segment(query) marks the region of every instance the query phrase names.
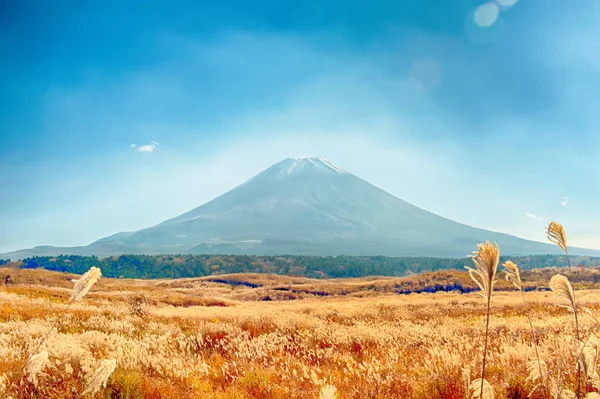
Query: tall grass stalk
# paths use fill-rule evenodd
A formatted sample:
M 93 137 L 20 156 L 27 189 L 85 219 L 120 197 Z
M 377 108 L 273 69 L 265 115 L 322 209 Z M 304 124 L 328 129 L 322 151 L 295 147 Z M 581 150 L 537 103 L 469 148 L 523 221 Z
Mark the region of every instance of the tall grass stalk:
M 574 316 L 575 331 L 575 335 L 577 346 L 580 342 L 579 335 L 579 326 L 577 312 L 577 306 L 573 288 L 568 279 L 568 278 L 561 274 L 557 274 L 550 279 L 550 287 L 554 294 L 555 302 L 558 306 L 566 308 L 572 312 Z M 581 388 L 581 366 L 579 362 L 579 356 L 577 359 L 577 398 L 580 398 Z
M 482 399 L 484 396 L 484 387 L 487 382 L 485 379 L 485 372 L 487 356 L 487 350 L 489 335 L 489 326 L 491 303 L 493 290 L 496 278 L 496 273 L 500 258 L 500 252 L 498 246 L 488 241 L 484 244 L 478 244 L 478 251 L 473 252 L 472 259 L 476 268 L 465 266 L 472 280 L 477 284 L 481 291 L 479 293 L 486 302 L 486 319 L 485 334 L 481 375 L 481 380 L 479 390 L 479 398 Z
M 537 364 L 539 373 L 542 380 L 542 384 L 544 388 L 544 397 L 547 398 L 548 394 L 548 387 L 544 371 L 543 373 L 536 335 L 533 326 L 528 304 L 525 297 L 519 268 L 513 261 L 508 261 L 503 264 L 506 275 L 506 280 L 513 283 L 514 286 L 520 291 L 526 315 L 527 316 L 534 345 Z
M 577 355 L 577 359 L 581 359 L 584 353 L 584 351 L 586 347 L 590 341 L 591 338 L 594 334 L 594 330 L 600 326 L 600 322 L 590 311 L 590 314 L 596 323 L 591 327 L 585 340 L 581 343 L 581 347 Z
M 101 270 L 97 267 L 92 267 L 78 279 L 73 279 L 74 286 L 71 292 L 68 304 L 64 311 L 66 313 L 73 304 L 83 298 L 88 293 L 91 288 L 101 277 Z M 61 317 L 53 323 L 32 352 L 30 356 L 22 364 L 19 368 L 19 372 L 14 380 L 14 384 L 18 382 L 25 372 L 27 366 L 35 356 L 37 356 L 38 352 L 53 330 L 59 326 L 63 319 Z
M 569 272 L 572 272 L 566 233 L 563 226 L 556 222 L 552 221 L 547 228 L 547 236 L 549 240 L 559 246 L 566 254 L 568 264 Z M 566 277 L 562 276 L 570 288 L 570 292 L 561 294 L 563 296 L 571 294 L 572 296 L 572 301 L 569 299 L 572 303 L 571 310 L 574 313 L 576 341 L 579 345 L 579 328 L 577 316 L 577 312 L 574 294 L 571 284 Z M 577 398 L 580 398 L 581 388 L 581 368 L 578 356 L 577 363 Z M 558 275 L 551 278 L 551 286 L 552 288 L 552 279 Z M 568 304 L 563 306 L 569 308 Z

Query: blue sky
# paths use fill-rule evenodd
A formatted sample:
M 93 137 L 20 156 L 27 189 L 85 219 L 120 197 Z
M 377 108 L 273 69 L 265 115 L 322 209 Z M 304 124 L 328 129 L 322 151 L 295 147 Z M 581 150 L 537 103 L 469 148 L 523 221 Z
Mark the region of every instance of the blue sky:
M 143 228 L 201 205 L 285 157 L 320 155 L 393 194 L 423 208 L 467 224 L 544 241 L 544 227 L 551 219 L 565 224 L 572 244 L 600 249 L 600 159 L 600 96 L 600 2 L 589 0 L 571 2 L 548 0 L 438 0 L 352 1 L 313 0 L 297 2 L 265 1 L 179 2 L 55 1 L 3 1 L 0 16 L 1 85 L 0 95 L 0 252 L 39 245 L 83 245 L 116 232 Z

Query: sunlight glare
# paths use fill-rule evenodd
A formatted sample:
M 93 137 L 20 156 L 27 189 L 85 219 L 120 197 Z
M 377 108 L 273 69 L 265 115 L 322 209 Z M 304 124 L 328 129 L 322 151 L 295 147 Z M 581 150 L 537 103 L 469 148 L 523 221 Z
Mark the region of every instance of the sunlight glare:
M 496 0 L 497 3 L 501 6 L 505 8 L 508 8 L 513 6 L 519 1 L 517 0 Z
M 474 19 L 477 25 L 481 27 L 489 27 L 493 25 L 496 21 L 499 15 L 499 8 L 497 4 L 490 2 L 478 6 L 474 13 Z

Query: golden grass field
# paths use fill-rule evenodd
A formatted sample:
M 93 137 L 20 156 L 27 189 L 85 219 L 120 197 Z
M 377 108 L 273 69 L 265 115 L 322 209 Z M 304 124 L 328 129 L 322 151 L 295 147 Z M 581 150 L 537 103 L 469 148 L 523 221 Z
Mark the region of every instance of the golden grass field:
M 234 275 L 217 277 L 260 285 L 256 288 L 213 282 L 214 277 L 173 280 L 100 279 L 82 301 L 69 302 L 74 275 L 38 270 L 0 269 L 0 277 L 10 273 L 13 284 L 0 287 L 0 398 L 80 398 L 86 384 L 104 359 L 116 359 L 116 369 L 92 397 L 102 398 L 469 398 L 467 383 L 480 377 L 486 312 L 485 302 L 476 293 L 394 294 L 399 287 L 415 287 L 440 282 L 471 284 L 466 271 L 445 271 L 404 278 L 375 278 L 320 280 L 267 275 Z M 527 398 L 537 383 L 528 379 L 530 361 L 536 357 L 532 337 L 521 294 L 502 281 L 491 305 L 486 379 L 494 388 L 496 398 Z M 575 391 L 576 349 L 573 314 L 555 304 L 552 291 L 525 292 L 541 358 L 548 363 L 548 375 Z M 600 291 L 594 282 L 600 273 L 597 269 L 567 271 L 560 269 L 575 285 L 581 336 L 586 336 L 595 326 L 595 315 L 600 314 Z M 48 352 L 48 359 L 33 381 L 21 372 L 28 357 L 42 350 Z M 524 286 L 547 287 L 550 276 L 560 271 L 547 269 L 522 273 Z M 536 389 L 531 397 L 544 398 L 543 389 Z M 584 390 L 595 391 L 591 378 Z

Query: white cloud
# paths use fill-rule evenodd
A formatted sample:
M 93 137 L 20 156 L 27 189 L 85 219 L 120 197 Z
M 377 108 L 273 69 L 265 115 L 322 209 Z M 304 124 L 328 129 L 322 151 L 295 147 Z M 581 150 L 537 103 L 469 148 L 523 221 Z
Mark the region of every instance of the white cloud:
M 138 148 L 138 152 L 153 152 L 159 145 L 159 143 L 155 141 L 152 141 L 148 144 L 139 146 Z M 132 143 L 131 148 L 135 148 L 136 146 L 137 145 L 133 144 Z
M 531 213 L 527 213 L 529 212 L 525 213 L 525 217 L 526 216 L 535 220 L 538 222 L 542 222 L 543 219 L 542 218 Z
M 568 203 L 570 199 L 570 197 L 564 197 L 564 198 L 561 202 L 561 206 L 565 207 Z

